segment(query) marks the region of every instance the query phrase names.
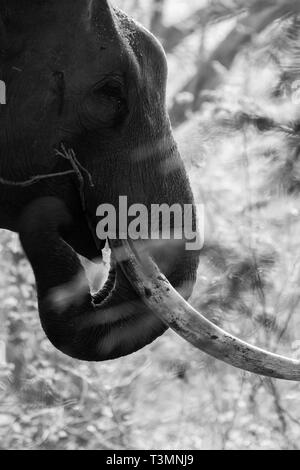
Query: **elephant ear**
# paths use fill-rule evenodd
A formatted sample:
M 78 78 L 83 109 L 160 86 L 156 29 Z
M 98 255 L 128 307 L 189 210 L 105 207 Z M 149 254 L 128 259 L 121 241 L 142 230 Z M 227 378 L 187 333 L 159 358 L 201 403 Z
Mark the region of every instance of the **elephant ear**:
M 4 22 L 3 15 L 1 15 L 1 10 L 0 12 L 0 58 L 4 55 L 8 47 L 8 41 L 6 29 Z
M 66 23 L 68 27 L 67 33 L 78 27 L 78 23 L 82 21 L 83 15 L 88 12 L 89 0 L 57 0 L 53 1 L 47 0 L 0 0 L 0 50 L 5 49 L 6 55 L 9 59 L 22 51 L 26 47 L 26 43 L 28 39 L 41 31 L 44 31 L 45 25 L 50 25 L 58 37 L 66 32 Z
M 24 0 L 2 0 L 0 6 L 0 14 L 4 23 L 13 23 L 17 20 L 23 17 L 24 23 L 26 20 L 27 14 L 32 13 L 32 8 L 35 1 L 27 2 Z
M 0 14 L 6 24 L 17 32 L 34 32 L 37 25 L 42 26 L 42 22 L 45 21 L 49 24 L 51 21 L 55 26 L 60 18 L 69 19 L 69 23 L 72 23 L 74 18 L 81 18 L 83 10 L 88 8 L 89 4 L 89 0 L 57 0 L 53 1 L 47 0 L 0 0 Z M 34 27 L 31 31 L 30 27 Z
M 32 3 L 35 2 L 26 2 L 23 0 L 4 0 L 0 2 L 0 58 L 5 59 L 13 57 L 23 49 L 24 49 L 24 33 L 32 28 L 33 23 L 35 16 Z

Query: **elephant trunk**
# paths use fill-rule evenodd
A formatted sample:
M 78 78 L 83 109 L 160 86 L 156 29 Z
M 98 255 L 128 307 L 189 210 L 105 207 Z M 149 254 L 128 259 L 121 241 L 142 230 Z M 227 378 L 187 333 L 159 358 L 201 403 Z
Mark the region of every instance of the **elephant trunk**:
M 84 270 L 76 253 L 65 241 L 61 234 L 64 228 L 71 222 L 69 213 L 63 203 L 55 198 L 42 198 L 31 204 L 24 213 L 20 225 L 20 239 L 26 254 L 33 268 L 36 280 L 40 318 L 45 333 L 54 346 L 65 354 L 80 360 L 95 361 L 109 360 L 129 354 L 143 347 L 165 332 L 167 327 L 159 318 L 152 314 L 149 308 L 140 300 L 112 255 L 111 269 L 107 282 L 98 294 L 92 297 Z M 76 290 L 76 279 L 80 279 L 80 294 L 64 305 L 57 301 L 57 292 L 73 282 Z
M 201 350 L 238 368 L 270 377 L 300 381 L 300 361 L 273 354 L 246 343 L 223 330 L 206 319 L 204 315 L 194 310 L 174 288 L 150 257 L 127 241 L 115 241 L 112 247 L 112 266 L 107 282 L 102 290 L 92 298 L 82 266 L 75 252 L 64 240 L 61 234 L 65 225 L 70 223 L 70 216 L 65 206 L 60 200 L 53 198 L 43 198 L 34 202 L 23 214 L 20 233 L 21 242 L 34 270 L 37 284 L 40 317 L 44 329 L 52 344 L 66 354 L 78 359 L 90 361 L 100 361 L 117 358 L 134 352 L 148 344 L 170 327 L 186 340 Z M 60 309 L 53 294 L 57 289 L 69 283 L 79 275 L 81 279 L 81 296 Z

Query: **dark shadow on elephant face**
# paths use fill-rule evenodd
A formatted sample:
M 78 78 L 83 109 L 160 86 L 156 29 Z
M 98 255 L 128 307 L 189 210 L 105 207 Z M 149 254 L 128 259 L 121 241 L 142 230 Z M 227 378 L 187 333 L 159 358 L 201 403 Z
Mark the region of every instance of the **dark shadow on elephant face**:
M 5 118 L 13 120 L 8 124 L 9 146 L 13 141 L 14 153 L 10 163 L 10 171 L 18 179 L 24 179 L 26 175 L 67 169 L 69 165 L 55 157 L 54 151 L 63 143 L 74 150 L 79 161 L 92 175 L 97 188 L 97 203 L 111 203 L 117 206 L 119 194 L 128 196 L 128 203 L 190 203 L 192 198 L 183 167 L 172 136 L 165 103 L 167 69 L 165 55 L 158 41 L 146 30 L 104 0 L 85 1 L 79 0 L 50 1 L 44 2 L 37 1 L 14 0 L 4 3 L 7 7 L 2 7 L 3 19 L 8 40 L 20 40 L 24 48 L 11 56 L 8 51 L 3 68 L 9 92 L 9 106 Z M 71 182 L 60 184 L 56 182 L 48 183 L 43 195 L 55 195 L 63 199 L 76 219 L 84 223 L 74 199 Z M 32 200 L 34 189 L 27 198 Z
M 150 204 L 193 204 L 193 198 L 184 168 L 173 139 L 165 102 L 167 73 L 166 59 L 162 47 L 151 34 L 105 0 L 51 0 L 47 1 L 1 0 L 0 9 L 5 38 L 5 49 L 1 62 L 1 78 L 7 83 L 8 105 L 0 111 L 0 116 L 5 125 L 0 129 L 1 157 L 1 169 L 3 176 L 20 181 L 37 174 L 58 173 L 70 169 L 69 162 L 56 154 L 60 148 L 72 149 L 79 163 L 91 175 L 94 185 L 94 206 L 90 211 L 92 223 L 96 231 L 96 206 L 105 203 L 118 208 L 119 196 L 128 196 L 128 205 L 141 203 L 150 208 Z M 52 343 L 66 353 L 82 359 L 98 360 L 116 357 L 132 352 L 150 342 L 165 331 L 166 326 L 142 304 L 113 256 L 110 279 L 102 291 L 92 299 L 87 287 L 79 304 L 68 306 L 64 316 L 49 300 L 48 293 L 82 275 L 82 268 L 74 251 L 89 258 L 98 257 L 99 253 L 82 209 L 76 175 L 46 180 L 25 190 L 19 188 L 0 190 L 0 206 L 9 208 L 13 219 L 19 221 L 12 227 L 19 232 L 26 253 L 33 267 L 37 282 L 40 314 L 43 326 Z M 185 252 L 183 243 L 172 255 L 160 245 L 157 249 L 149 244 L 151 255 L 156 259 L 175 287 L 183 288 L 183 294 L 188 297 L 195 279 L 199 253 Z M 83 317 L 90 318 L 92 328 L 79 327 L 74 319 Z M 95 323 L 93 319 L 100 315 L 103 320 Z

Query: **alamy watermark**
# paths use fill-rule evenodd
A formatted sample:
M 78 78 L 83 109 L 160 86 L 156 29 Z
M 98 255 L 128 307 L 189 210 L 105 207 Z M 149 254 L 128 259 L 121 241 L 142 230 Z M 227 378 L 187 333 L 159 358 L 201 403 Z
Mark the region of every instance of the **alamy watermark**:
M 4 81 L 2 80 L 0 80 L 0 105 L 5 105 L 6 103 L 6 85 Z
M 134 204 L 129 206 L 127 196 L 120 196 L 117 209 L 113 204 L 103 204 L 98 207 L 96 214 L 100 219 L 97 225 L 96 233 L 98 238 L 104 241 L 108 238 L 112 240 L 123 240 L 127 239 L 136 240 L 180 240 L 185 242 L 186 250 L 200 250 L 204 244 L 204 206 L 201 204 L 174 204 L 170 206 L 166 204 L 151 204 L 150 208 L 142 204 Z

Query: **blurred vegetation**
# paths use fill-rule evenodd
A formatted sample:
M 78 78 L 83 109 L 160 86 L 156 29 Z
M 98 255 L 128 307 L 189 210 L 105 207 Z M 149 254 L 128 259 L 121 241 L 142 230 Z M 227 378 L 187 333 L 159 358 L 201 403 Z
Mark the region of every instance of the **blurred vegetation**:
M 176 9 L 172 0 L 117 0 L 116 3 L 148 27 L 159 37 L 167 52 L 169 65 L 168 105 L 179 145 L 191 178 L 197 202 L 205 204 L 206 220 L 206 240 L 192 303 L 211 319 L 247 341 L 293 357 L 300 357 L 300 197 L 300 46 L 299 2 L 294 0 L 176 0 Z M 0 448 L 9 449 L 298 449 L 300 445 L 300 397 L 298 384 L 269 380 L 241 372 L 203 355 L 170 332 L 150 346 L 130 357 L 102 364 L 88 364 L 74 361 L 54 350 L 45 337 L 38 320 L 34 281 L 31 269 L 21 250 L 16 236 L 2 230 L 0 286 L 1 305 L 0 340 Z

